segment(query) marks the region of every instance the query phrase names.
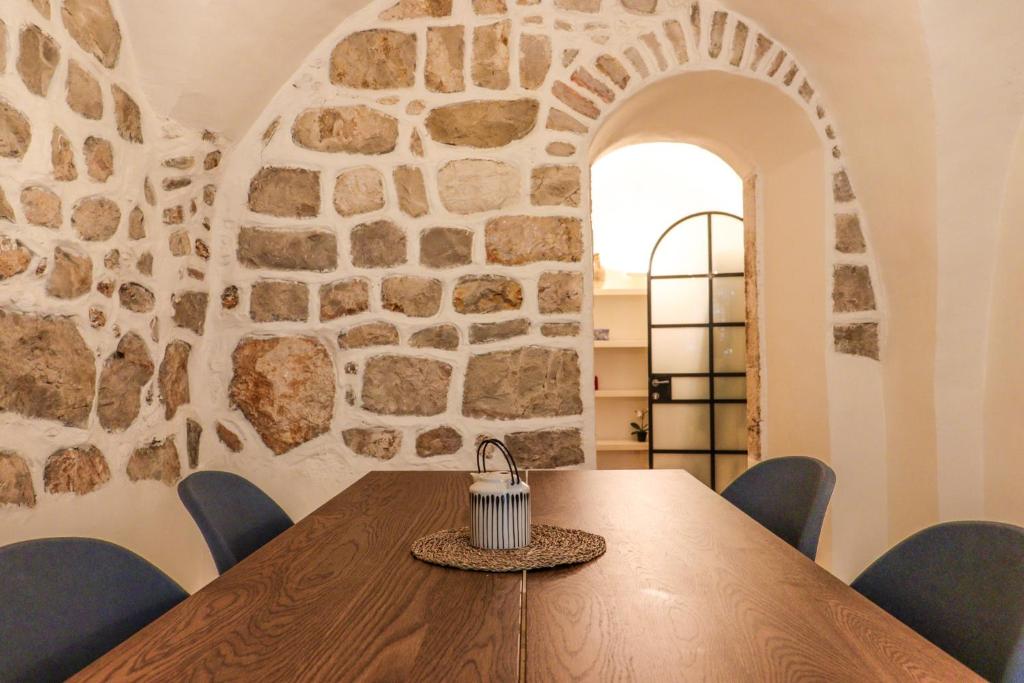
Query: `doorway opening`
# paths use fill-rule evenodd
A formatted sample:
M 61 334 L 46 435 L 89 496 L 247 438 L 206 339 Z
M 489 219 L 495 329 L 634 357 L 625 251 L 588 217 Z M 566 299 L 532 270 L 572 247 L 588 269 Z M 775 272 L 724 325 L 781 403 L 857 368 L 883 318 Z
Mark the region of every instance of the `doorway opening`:
M 746 469 L 751 418 L 747 404 L 747 371 L 749 362 L 748 323 L 747 280 L 753 277 L 746 252 L 754 244 L 743 224 L 744 181 L 725 161 L 702 147 L 678 142 L 650 142 L 619 147 L 599 157 L 592 166 L 592 220 L 594 235 L 594 349 L 597 468 L 684 468 L 718 491 Z

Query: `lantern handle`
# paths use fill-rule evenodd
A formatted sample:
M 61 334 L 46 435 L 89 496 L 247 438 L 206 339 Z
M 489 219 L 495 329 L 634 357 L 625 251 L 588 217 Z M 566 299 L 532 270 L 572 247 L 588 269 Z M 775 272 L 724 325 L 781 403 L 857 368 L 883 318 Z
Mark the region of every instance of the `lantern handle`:
M 489 446 L 494 446 L 502 453 L 508 463 L 511 476 L 511 485 L 521 483 L 521 477 L 516 462 L 507 447 L 501 440 L 493 438 L 488 438 L 481 441 L 477 448 L 477 467 L 479 473 L 486 473 L 486 451 Z

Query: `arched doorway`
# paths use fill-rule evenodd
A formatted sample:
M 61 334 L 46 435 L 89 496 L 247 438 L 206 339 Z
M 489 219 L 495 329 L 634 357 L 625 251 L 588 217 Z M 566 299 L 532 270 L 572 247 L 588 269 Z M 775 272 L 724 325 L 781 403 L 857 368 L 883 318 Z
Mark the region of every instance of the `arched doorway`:
M 703 147 L 677 142 L 647 142 L 612 149 L 595 161 L 591 171 L 593 240 L 596 264 L 594 297 L 595 415 L 598 468 L 684 468 L 719 491 L 745 468 L 748 452 L 756 459 L 759 452 L 758 336 L 755 329 L 746 348 L 747 317 L 756 328 L 756 282 L 744 279 L 746 238 L 743 221 L 744 181 L 728 163 Z M 747 367 L 752 368 L 750 419 L 747 415 Z M 756 273 L 756 259 L 751 252 L 749 274 Z M 751 223 L 750 248 L 755 244 Z
M 647 87 L 619 105 L 596 132 L 590 150 L 592 163 L 612 151 L 652 140 L 694 143 L 721 156 L 744 181 L 741 212 L 750 225 L 749 233 L 753 243 L 751 315 L 756 318 L 760 339 L 756 342 L 761 364 L 760 384 L 752 383 L 764 423 L 748 418 L 748 428 L 759 438 L 765 457 L 806 453 L 830 462 L 832 448 L 828 358 L 831 299 L 828 279 L 821 276 L 830 269 L 828 235 L 822 228 L 830 205 L 828 172 L 822 158 L 828 153 L 804 112 L 789 97 L 767 84 L 731 74 L 709 71 L 678 75 Z M 826 538 L 823 558 L 828 562 L 829 546 Z M 710 444 L 682 450 L 711 449 Z M 667 449 L 681 445 L 657 444 Z M 595 368 L 601 360 L 595 350 Z M 710 482 L 710 473 L 705 469 L 705 481 Z

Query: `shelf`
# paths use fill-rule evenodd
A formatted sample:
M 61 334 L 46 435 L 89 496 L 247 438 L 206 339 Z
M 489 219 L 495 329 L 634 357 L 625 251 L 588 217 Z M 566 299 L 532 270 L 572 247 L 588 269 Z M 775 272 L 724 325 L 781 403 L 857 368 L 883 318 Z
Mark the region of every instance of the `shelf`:
M 607 389 L 605 390 L 595 390 L 594 394 L 596 398 L 647 398 L 647 391 L 644 389 Z
M 594 295 L 598 297 L 613 296 L 624 296 L 645 297 L 647 296 L 647 292 L 646 288 L 595 288 Z
M 648 344 L 646 339 L 612 339 L 608 340 L 594 340 L 594 348 L 598 349 L 603 348 L 647 348 Z
M 596 443 L 597 451 L 648 451 L 648 443 L 644 442 L 638 442 L 634 440 L 598 440 Z

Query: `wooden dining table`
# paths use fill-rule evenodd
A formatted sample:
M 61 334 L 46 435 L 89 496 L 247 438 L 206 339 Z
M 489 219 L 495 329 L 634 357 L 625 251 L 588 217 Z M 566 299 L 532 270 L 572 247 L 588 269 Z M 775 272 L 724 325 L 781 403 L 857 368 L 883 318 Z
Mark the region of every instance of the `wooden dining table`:
M 418 681 L 946 681 L 979 680 L 970 670 L 893 618 L 681 470 L 636 471 L 529 471 L 534 522 L 580 528 L 606 537 L 606 554 L 580 566 L 515 573 L 469 572 L 426 564 L 412 557 L 410 544 L 427 533 L 467 525 L 469 474 L 458 472 L 371 472 L 220 577 L 78 674 L 73 680 Z

